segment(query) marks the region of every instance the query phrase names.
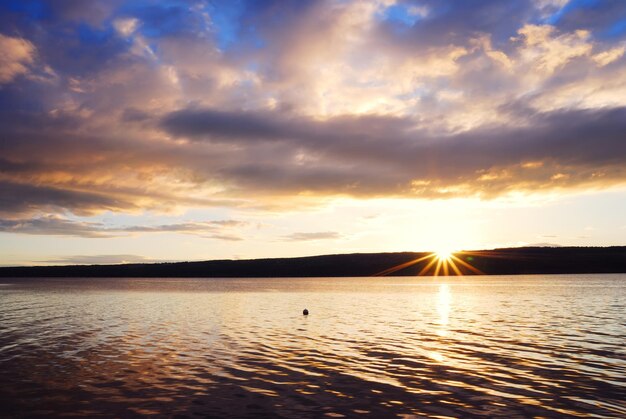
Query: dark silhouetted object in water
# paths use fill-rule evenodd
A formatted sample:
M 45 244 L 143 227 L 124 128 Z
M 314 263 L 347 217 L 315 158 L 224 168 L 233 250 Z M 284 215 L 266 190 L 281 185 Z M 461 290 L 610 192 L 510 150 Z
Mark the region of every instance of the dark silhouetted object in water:
M 303 311 L 303 315 L 307 316 L 309 313 L 308 309 L 305 308 Z

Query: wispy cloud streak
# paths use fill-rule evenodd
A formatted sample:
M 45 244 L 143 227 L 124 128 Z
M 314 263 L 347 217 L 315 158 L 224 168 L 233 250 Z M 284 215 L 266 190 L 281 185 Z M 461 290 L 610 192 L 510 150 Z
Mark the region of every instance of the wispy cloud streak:
M 154 225 L 146 226 L 130 226 L 114 227 L 108 226 L 103 223 L 76 221 L 56 216 L 47 216 L 31 219 L 0 219 L 0 232 L 39 235 L 75 236 L 86 238 L 102 238 L 119 237 L 123 235 L 153 233 L 173 233 L 192 234 L 220 240 L 241 240 L 236 234 L 236 229 L 246 225 L 245 221 L 225 220 Z

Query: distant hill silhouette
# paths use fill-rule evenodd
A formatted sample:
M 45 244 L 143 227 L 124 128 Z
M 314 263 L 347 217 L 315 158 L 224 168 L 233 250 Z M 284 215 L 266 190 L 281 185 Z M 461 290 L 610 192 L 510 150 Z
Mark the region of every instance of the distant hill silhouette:
M 8 267 L 0 268 L 0 277 L 337 277 L 387 275 L 402 276 L 444 274 L 444 262 L 437 271 L 438 262 L 431 253 L 402 252 L 398 253 L 370 253 L 344 254 L 289 258 L 238 260 L 214 260 L 210 261 L 142 264 Z M 465 275 L 474 275 L 480 273 L 488 275 L 531 274 L 612 273 L 626 273 L 626 246 L 612 247 L 530 247 L 458 252 L 452 260 L 459 272 Z M 455 271 L 448 262 L 448 273 L 454 275 Z

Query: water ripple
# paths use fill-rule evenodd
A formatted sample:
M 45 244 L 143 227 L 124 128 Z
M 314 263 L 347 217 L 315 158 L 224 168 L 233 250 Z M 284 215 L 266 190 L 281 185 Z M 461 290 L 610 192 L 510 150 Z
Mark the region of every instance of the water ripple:
M 110 417 L 170 416 L 251 417 L 626 417 L 626 323 L 626 275 L 569 276 L 464 278 L 228 279 L 151 279 L 19 280 L 0 287 L 0 402 L 5 417 L 59 416 Z M 299 314 L 305 305 L 312 311 L 308 317 Z

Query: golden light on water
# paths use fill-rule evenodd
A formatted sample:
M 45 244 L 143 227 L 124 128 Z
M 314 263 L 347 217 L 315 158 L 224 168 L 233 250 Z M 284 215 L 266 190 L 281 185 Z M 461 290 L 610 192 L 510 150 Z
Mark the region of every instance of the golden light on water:
M 446 333 L 445 326 L 447 326 L 449 322 L 449 315 L 451 308 L 451 295 L 450 288 L 447 283 L 443 283 L 439 285 L 437 304 L 437 311 L 439 315 L 439 323 L 442 327 L 441 331 L 442 331 L 445 336 Z

